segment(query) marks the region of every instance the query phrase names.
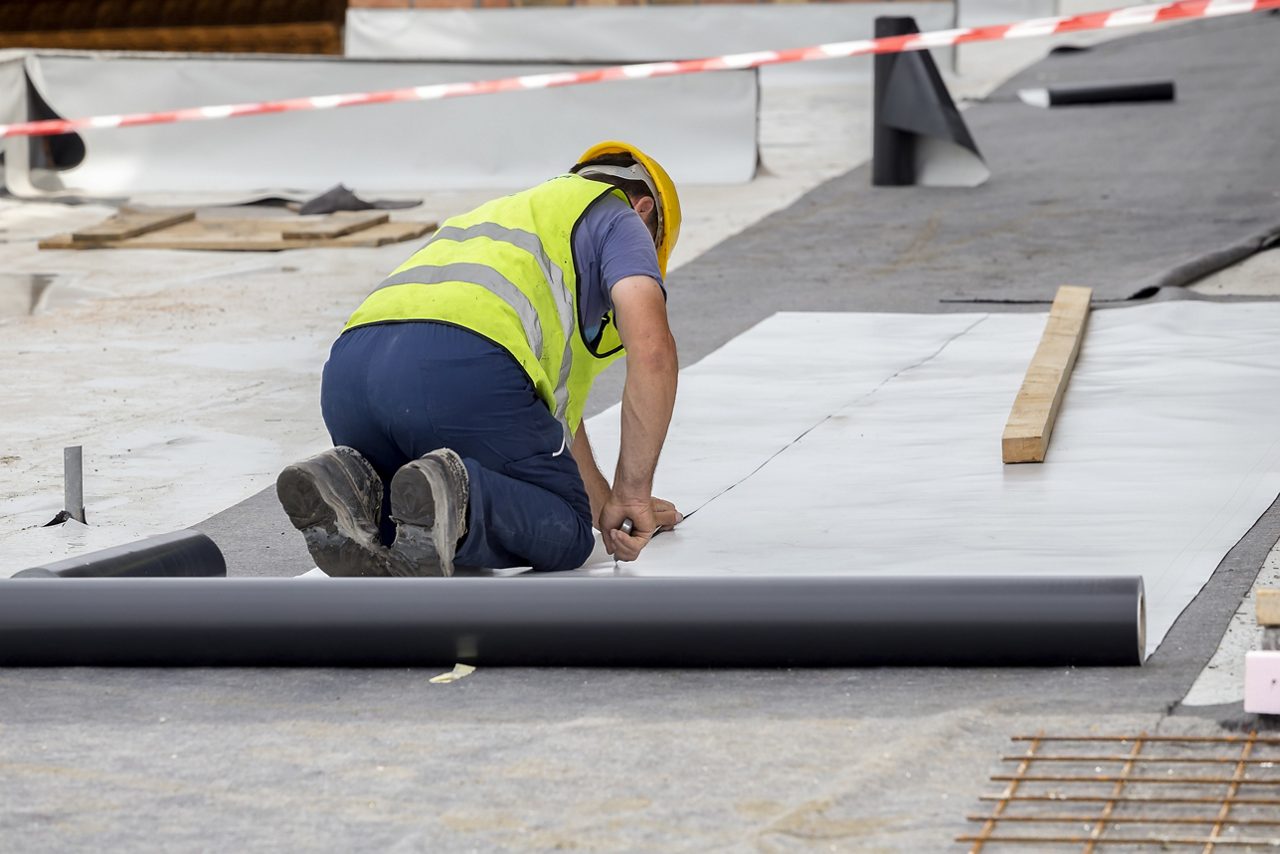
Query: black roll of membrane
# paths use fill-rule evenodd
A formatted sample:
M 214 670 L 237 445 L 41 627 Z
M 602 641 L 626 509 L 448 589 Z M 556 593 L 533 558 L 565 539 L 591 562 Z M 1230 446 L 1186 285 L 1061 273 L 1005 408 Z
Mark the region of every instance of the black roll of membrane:
M 1046 107 L 1131 102 L 1155 102 L 1175 100 L 1175 85 L 1173 81 L 1148 82 L 1059 87 L 1020 90 L 1017 95 L 1025 103 L 1035 106 Z
M 39 578 L 127 578 L 226 577 L 226 564 L 218 546 L 206 535 L 189 529 L 150 537 L 131 543 L 20 571 L 12 577 L 29 580 Z
M 1145 615 L 1142 578 L 897 578 L 889 577 L 695 578 L 647 577 L 613 578 L 520 577 L 417 579 L 164 579 L 0 581 L 0 666 L 403 666 L 466 663 L 496 666 L 727 667 L 932 665 L 960 666 L 1137 665 L 1144 657 Z
M 873 59 L 873 124 L 872 133 L 873 153 L 871 167 L 873 186 L 904 186 L 914 184 L 916 179 L 915 154 L 915 139 L 912 133 L 893 126 L 882 119 L 888 96 L 890 76 L 894 66 L 900 59 L 900 54 L 876 54 Z M 876 39 L 918 33 L 918 26 L 912 17 L 878 16 L 874 22 L 874 35 Z

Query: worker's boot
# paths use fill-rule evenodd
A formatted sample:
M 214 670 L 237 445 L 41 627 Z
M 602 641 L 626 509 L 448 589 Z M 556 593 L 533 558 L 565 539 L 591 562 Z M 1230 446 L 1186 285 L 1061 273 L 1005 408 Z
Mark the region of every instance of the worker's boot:
M 277 495 L 292 524 L 303 534 L 310 552 L 318 567 L 330 576 L 387 576 L 392 574 L 390 552 L 382 545 L 378 532 L 383 490 L 381 480 L 369 462 L 353 448 L 339 446 L 284 469 L 277 478 Z
M 465 535 L 469 495 L 468 473 L 459 455 L 450 449 L 439 449 L 405 465 L 398 470 L 391 482 L 391 517 L 397 524 L 396 540 L 391 550 L 394 574 L 426 576 L 451 576 L 454 569 L 453 561 L 458 541 Z

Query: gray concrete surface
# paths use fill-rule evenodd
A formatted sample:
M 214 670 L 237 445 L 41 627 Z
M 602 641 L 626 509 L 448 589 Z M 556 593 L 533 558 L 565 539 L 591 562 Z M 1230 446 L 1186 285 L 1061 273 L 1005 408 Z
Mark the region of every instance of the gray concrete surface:
M 1143 669 L 662 671 L 484 669 L 450 686 L 428 683 L 434 671 L 68 670 L 0 671 L 0 837 L 11 850 L 514 850 L 951 851 L 1012 734 L 1033 733 L 1215 732 L 1251 724 L 1232 707 L 1177 709 L 1280 534 L 1280 505 L 1274 505 L 1233 550 Z M 1274 193 L 1276 55 L 1271 48 L 1280 20 L 1256 18 L 1253 25 L 1187 27 L 1053 60 L 1029 73 L 1102 77 L 1175 73 L 1188 99 L 1176 107 L 1110 108 L 1058 117 L 1003 103 L 975 107 L 967 115 L 997 174 L 992 186 L 979 192 L 870 191 L 864 169 L 840 176 L 683 268 L 672 288 L 677 334 L 687 364 L 779 308 L 951 311 L 943 297 L 1045 298 L 1062 281 L 1087 282 L 1114 296 L 1280 224 Z M 310 565 L 268 493 L 202 523 L 224 548 L 236 573 L 291 574 Z M 594 409 L 616 400 L 617 381 L 600 389 Z M 1107 179 L 1082 178 L 1072 168 L 1090 164 Z M 1224 138 L 1228 117 L 1241 127 Z

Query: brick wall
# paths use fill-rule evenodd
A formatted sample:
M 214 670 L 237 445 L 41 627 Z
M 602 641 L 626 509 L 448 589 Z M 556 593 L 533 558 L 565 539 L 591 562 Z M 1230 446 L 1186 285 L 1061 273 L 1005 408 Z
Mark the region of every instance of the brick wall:
M 0 0 L 0 47 L 62 48 L 71 49 L 324 53 L 342 53 L 342 30 L 347 0 Z
M 347 0 L 350 8 L 416 8 L 437 9 L 441 8 L 574 6 L 680 5 L 743 3 L 772 3 L 776 4 L 818 2 L 865 2 L 869 0 Z

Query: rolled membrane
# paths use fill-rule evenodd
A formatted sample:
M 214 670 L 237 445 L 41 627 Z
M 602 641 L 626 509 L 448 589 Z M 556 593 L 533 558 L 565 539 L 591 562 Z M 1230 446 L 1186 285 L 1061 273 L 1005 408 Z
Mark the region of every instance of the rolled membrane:
M 1175 100 L 1175 85 L 1173 81 L 1148 82 L 1057 87 L 1019 90 L 1018 98 L 1031 106 L 1047 107 L 1130 102 L 1154 102 Z
M 468 664 L 490 666 L 721 667 L 936 665 L 997 666 L 1138 665 L 1144 658 L 1145 614 L 1141 577 L 716 577 L 548 577 L 401 579 L 28 579 L 0 581 L 0 666 L 397 666 Z
M 205 534 L 190 529 L 150 537 L 118 546 L 69 558 L 18 572 L 12 577 L 25 579 L 44 578 L 121 578 L 214 577 L 226 575 L 225 559 L 216 544 Z

